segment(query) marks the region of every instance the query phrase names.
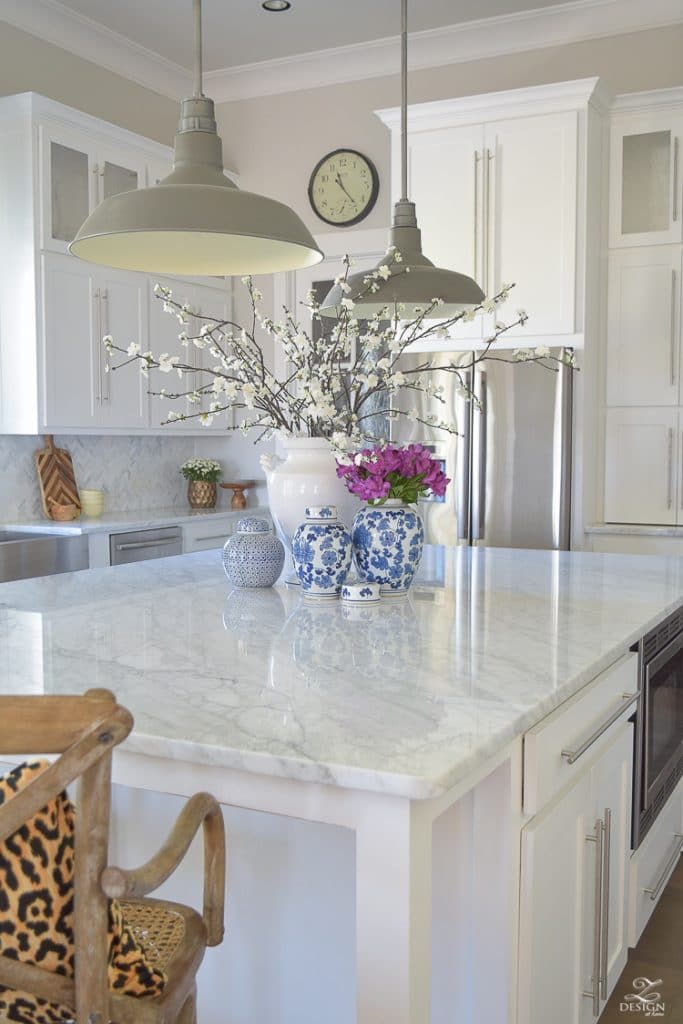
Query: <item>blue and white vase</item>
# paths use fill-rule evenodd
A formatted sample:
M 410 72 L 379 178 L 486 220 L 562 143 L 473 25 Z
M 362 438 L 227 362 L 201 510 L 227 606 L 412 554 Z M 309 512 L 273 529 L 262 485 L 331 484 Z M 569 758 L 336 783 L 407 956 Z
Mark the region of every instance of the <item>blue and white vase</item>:
M 407 593 L 420 562 L 424 543 L 424 529 L 421 517 L 415 508 L 395 499 L 389 499 L 379 506 L 366 506 L 359 511 L 354 518 L 352 529 L 353 550 L 359 577 L 364 580 L 381 584 L 381 595 L 386 596 L 399 596 Z
M 236 588 L 256 588 L 271 587 L 278 579 L 283 567 L 285 555 L 284 547 L 280 540 L 271 533 L 268 522 L 259 518 L 247 517 L 238 521 L 235 533 L 229 539 L 223 548 L 223 564 L 226 575 Z
M 297 529 L 293 537 L 292 550 L 297 574 L 305 597 L 320 599 L 333 599 L 338 597 L 350 569 L 352 553 L 351 538 L 343 524 L 338 521 L 336 505 L 306 507 L 306 520 Z

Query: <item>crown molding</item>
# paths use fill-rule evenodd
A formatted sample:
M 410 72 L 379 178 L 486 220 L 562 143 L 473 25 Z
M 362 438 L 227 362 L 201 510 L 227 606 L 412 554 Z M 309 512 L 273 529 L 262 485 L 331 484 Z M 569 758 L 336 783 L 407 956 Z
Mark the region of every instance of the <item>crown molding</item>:
M 478 20 L 410 34 L 409 65 L 411 70 L 433 68 L 683 23 L 682 0 L 572 0 L 555 6 Z M 0 0 L 0 19 L 158 93 L 177 99 L 187 94 L 191 86 L 191 73 L 181 66 L 53 0 Z M 204 76 L 207 92 L 217 103 L 241 100 L 397 74 L 399 64 L 398 35 L 366 43 L 339 47 L 207 72 Z
M 683 86 L 671 88 L 623 94 L 615 98 L 613 106 L 614 111 L 621 113 L 634 112 L 645 112 L 649 110 L 661 110 L 667 107 L 676 107 L 683 106 Z
M 409 67 L 411 71 L 461 63 L 683 23 L 683 6 L 680 0 L 572 0 L 555 6 L 477 20 L 432 30 L 411 33 L 409 43 Z M 209 72 L 205 77 L 210 95 L 218 102 L 241 100 L 397 74 L 399 69 L 399 36 L 394 36 L 366 43 L 334 48 Z
M 190 72 L 156 52 L 144 47 L 91 19 L 64 6 L 56 0 L 0 0 L 0 20 L 102 67 L 155 92 L 178 100 L 191 92 L 192 80 Z
M 586 107 L 596 95 L 600 82 L 596 77 L 548 84 L 409 105 L 411 129 L 431 130 L 493 118 L 498 119 L 508 116 L 525 116 Z M 400 131 L 401 111 L 399 106 L 375 111 L 376 116 L 392 131 Z

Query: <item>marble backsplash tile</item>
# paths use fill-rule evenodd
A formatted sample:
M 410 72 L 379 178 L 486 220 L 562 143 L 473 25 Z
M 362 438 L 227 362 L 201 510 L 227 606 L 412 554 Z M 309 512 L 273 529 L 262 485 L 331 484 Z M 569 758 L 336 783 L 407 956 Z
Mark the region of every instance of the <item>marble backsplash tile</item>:
M 184 504 L 187 486 L 179 471 L 180 463 L 195 455 L 195 439 L 190 437 L 102 436 L 56 436 L 54 443 L 71 451 L 78 487 L 99 488 L 105 490 L 105 508 L 121 511 L 167 507 Z M 44 446 L 43 437 L 0 435 L 0 522 L 42 516 L 39 489 L 33 456 L 35 451 Z

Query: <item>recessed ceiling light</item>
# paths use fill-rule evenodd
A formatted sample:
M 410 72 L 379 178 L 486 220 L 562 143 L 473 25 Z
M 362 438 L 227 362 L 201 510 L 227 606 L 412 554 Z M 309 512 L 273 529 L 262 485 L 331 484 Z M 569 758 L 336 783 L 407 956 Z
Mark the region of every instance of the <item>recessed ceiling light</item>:
M 282 12 L 291 8 L 291 3 L 287 0 L 265 0 L 262 4 L 263 9 L 270 12 Z

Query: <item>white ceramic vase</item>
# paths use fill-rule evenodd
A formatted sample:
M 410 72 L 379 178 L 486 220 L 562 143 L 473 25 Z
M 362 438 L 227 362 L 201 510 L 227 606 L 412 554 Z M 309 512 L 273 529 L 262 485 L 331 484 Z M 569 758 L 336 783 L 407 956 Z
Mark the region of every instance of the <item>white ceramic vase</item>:
M 323 438 L 291 438 L 282 442 L 286 455 L 285 460 L 270 454 L 261 456 L 261 465 L 266 474 L 270 510 L 277 533 L 290 556 L 292 538 L 299 524 L 305 520 L 305 510 L 307 506 L 336 505 L 339 519 L 348 530 L 361 503 L 357 497 L 349 493 L 342 480 L 337 477 L 335 455 L 328 441 Z

